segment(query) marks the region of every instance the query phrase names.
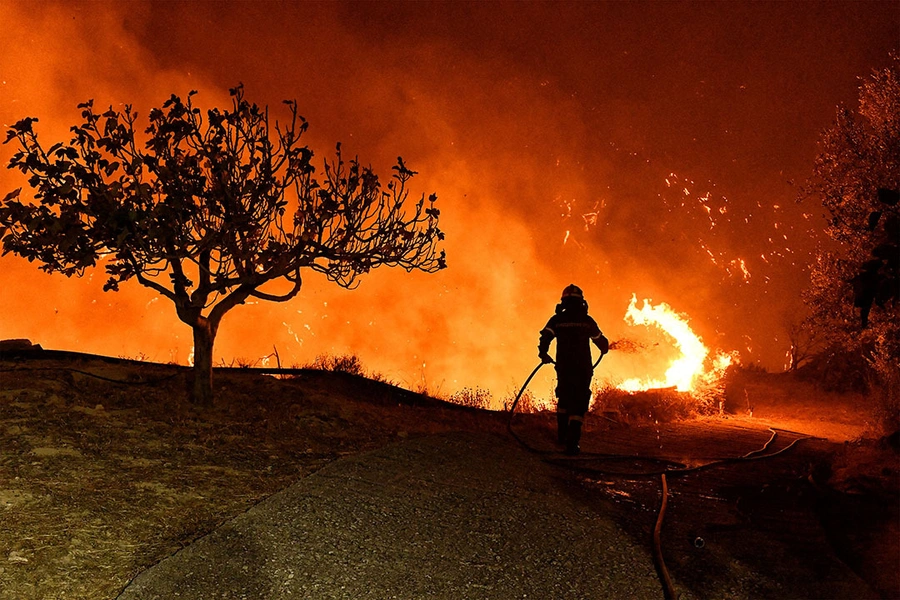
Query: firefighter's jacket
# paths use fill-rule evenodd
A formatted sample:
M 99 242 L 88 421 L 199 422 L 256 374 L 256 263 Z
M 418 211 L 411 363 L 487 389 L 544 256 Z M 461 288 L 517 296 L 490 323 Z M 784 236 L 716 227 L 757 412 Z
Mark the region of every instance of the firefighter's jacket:
M 590 345 L 592 341 L 605 354 L 609 348 L 609 343 L 592 317 L 588 315 L 586 310 L 579 310 L 573 307 L 565 309 L 551 317 L 544 329 L 540 332 L 539 352 L 547 353 L 551 342 L 555 337 L 556 341 L 556 370 L 560 376 L 592 373 L 593 368 Z

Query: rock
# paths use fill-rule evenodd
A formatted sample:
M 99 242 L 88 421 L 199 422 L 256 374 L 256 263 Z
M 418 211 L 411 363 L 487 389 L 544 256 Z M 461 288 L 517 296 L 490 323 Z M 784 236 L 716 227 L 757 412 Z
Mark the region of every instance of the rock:
M 40 350 L 43 348 L 38 344 L 33 344 L 29 339 L 8 339 L 4 340 L 0 340 L 0 352 L 18 351 L 27 350 Z

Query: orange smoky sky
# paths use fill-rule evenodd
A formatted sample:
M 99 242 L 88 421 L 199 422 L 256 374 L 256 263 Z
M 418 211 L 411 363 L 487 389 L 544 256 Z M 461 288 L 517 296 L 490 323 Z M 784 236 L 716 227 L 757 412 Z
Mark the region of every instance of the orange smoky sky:
M 131 104 L 143 115 L 171 94 L 198 90 L 197 103 L 205 108 L 228 103 L 227 89 L 242 81 L 248 98 L 279 113 L 282 99 L 295 99 L 311 126 L 306 139 L 320 161 L 331 155 L 336 141 L 386 177 L 398 154 L 419 174 L 412 182 L 416 194 L 438 193 L 449 268 L 435 275 L 376 269 L 350 292 L 309 274 L 300 295 L 291 302 L 247 304 L 227 314 L 216 342 L 216 361 L 257 360 L 277 348 L 283 364 L 304 364 L 319 354 L 357 353 L 365 366 L 403 384 L 451 394 L 464 386 L 488 388 L 500 399 L 518 386 L 536 362 L 537 334 L 549 317 L 565 284 L 582 286 L 593 314 L 610 339 L 637 335 L 622 319 L 633 292 L 690 315 L 691 325 L 709 347 L 739 352 L 743 361 L 779 368 L 788 345 L 785 324 L 802 316 L 800 293 L 823 220 L 815 202 L 797 204 L 798 186 L 811 171 L 819 132 L 831 122 L 837 104 L 855 102 L 858 79 L 886 62 L 898 43 L 900 7 L 896 2 L 711 3 L 217 2 L 6 2 L 0 3 L 0 125 L 33 115 L 44 144 L 68 139 L 68 127 L 79 120 L 76 104 L 92 97 L 98 106 Z M 178 321 L 170 303 L 134 282 L 117 293 L 102 293 L 102 269 L 79 279 L 45 274 L 17 256 L 0 258 L 0 338 L 26 337 L 47 347 L 186 363 L 191 347 L 190 329 Z M 622 380 L 658 367 L 652 357 L 612 353 L 599 376 Z M 0 194 L 23 185 L 16 172 L 1 170 Z M 2 146 L 0 160 L 5 165 L 14 149 Z

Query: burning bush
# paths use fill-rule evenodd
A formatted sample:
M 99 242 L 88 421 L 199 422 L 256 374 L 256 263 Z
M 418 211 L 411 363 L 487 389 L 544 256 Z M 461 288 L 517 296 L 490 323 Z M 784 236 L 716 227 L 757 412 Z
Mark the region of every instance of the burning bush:
M 678 392 L 674 387 L 653 389 L 630 392 L 610 386 L 604 386 L 595 392 L 590 412 L 609 414 L 614 420 L 627 423 L 648 422 L 667 422 L 689 418 L 696 415 L 696 402 L 692 394 L 685 392 Z
M 699 376 L 689 395 L 693 397 L 696 407 L 696 412 L 701 415 L 722 414 L 729 384 L 740 366 L 735 355 L 720 354 L 717 358 L 713 367 Z
M 721 378 L 699 385 L 692 392 L 680 392 L 674 387 L 649 389 L 630 392 L 606 384 L 595 392 L 590 412 L 604 414 L 617 421 L 629 423 L 650 422 L 668 422 L 691 418 L 702 415 L 719 414 L 725 395 L 725 384 Z

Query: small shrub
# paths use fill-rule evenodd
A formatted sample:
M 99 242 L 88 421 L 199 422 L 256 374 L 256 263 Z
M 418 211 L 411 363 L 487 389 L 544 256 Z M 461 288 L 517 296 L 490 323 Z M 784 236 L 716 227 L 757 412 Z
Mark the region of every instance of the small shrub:
M 520 397 L 518 402 L 515 407 L 516 414 L 531 414 L 538 413 L 546 408 L 546 403 L 535 397 L 530 390 L 525 390 Z M 503 401 L 504 410 L 509 411 L 512 409 L 515 398 L 515 394 L 511 394 Z
M 721 371 L 713 371 L 704 376 L 701 376 L 694 391 L 688 394 L 695 401 L 695 410 L 697 414 L 705 415 L 722 414 L 735 378 L 739 365 L 732 365 Z
M 368 377 L 373 381 L 391 386 L 398 387 L 398 383 L 379 372 L 372 372 Z
M 365 374 L 360 359 L 355 355 L 341 355 L 334 358 L 332 365 L 330 370 L 340 372 L 361 376 Z
M 460 390 L 450 395 L 448 399 L 450 402 L 473 408 L 484 409 L 489 409 L 492 403 L 492 396 L 489 390 L 478 387 L 473 388 L 465 387 Z
M 347 373 L 353 375 L 364 376 L 365 372 L 360 359 L 355 355 L 351 354 L 337 355 L 338 356 L 323 354 L 317 356 L 314 360 L 307 368 L 327 371 Z
M 826 392 L 857 392 L 864 393 L 868 392 L 870 366 L 867 364 L 864 352 L 858 350 L 849 350 L 838 345 L 831 345 L 816 355 L 806 364 L 797 370 L 798 376 L 814 383 Z
M 433 399 L 446 400 L 446 394 L 442 391 L 443 384 L 439 384 L 436 388 L 432 388 L 428 382 L 424 377 L 421 380 L 412 385 L 405 383 L 400 386 L 413 392 Z
M 756 362 L 752 362 L 742 367 L 742 368 L 750 373 L 761 374 L 765 374 L 769 371 L 762 365 Z

